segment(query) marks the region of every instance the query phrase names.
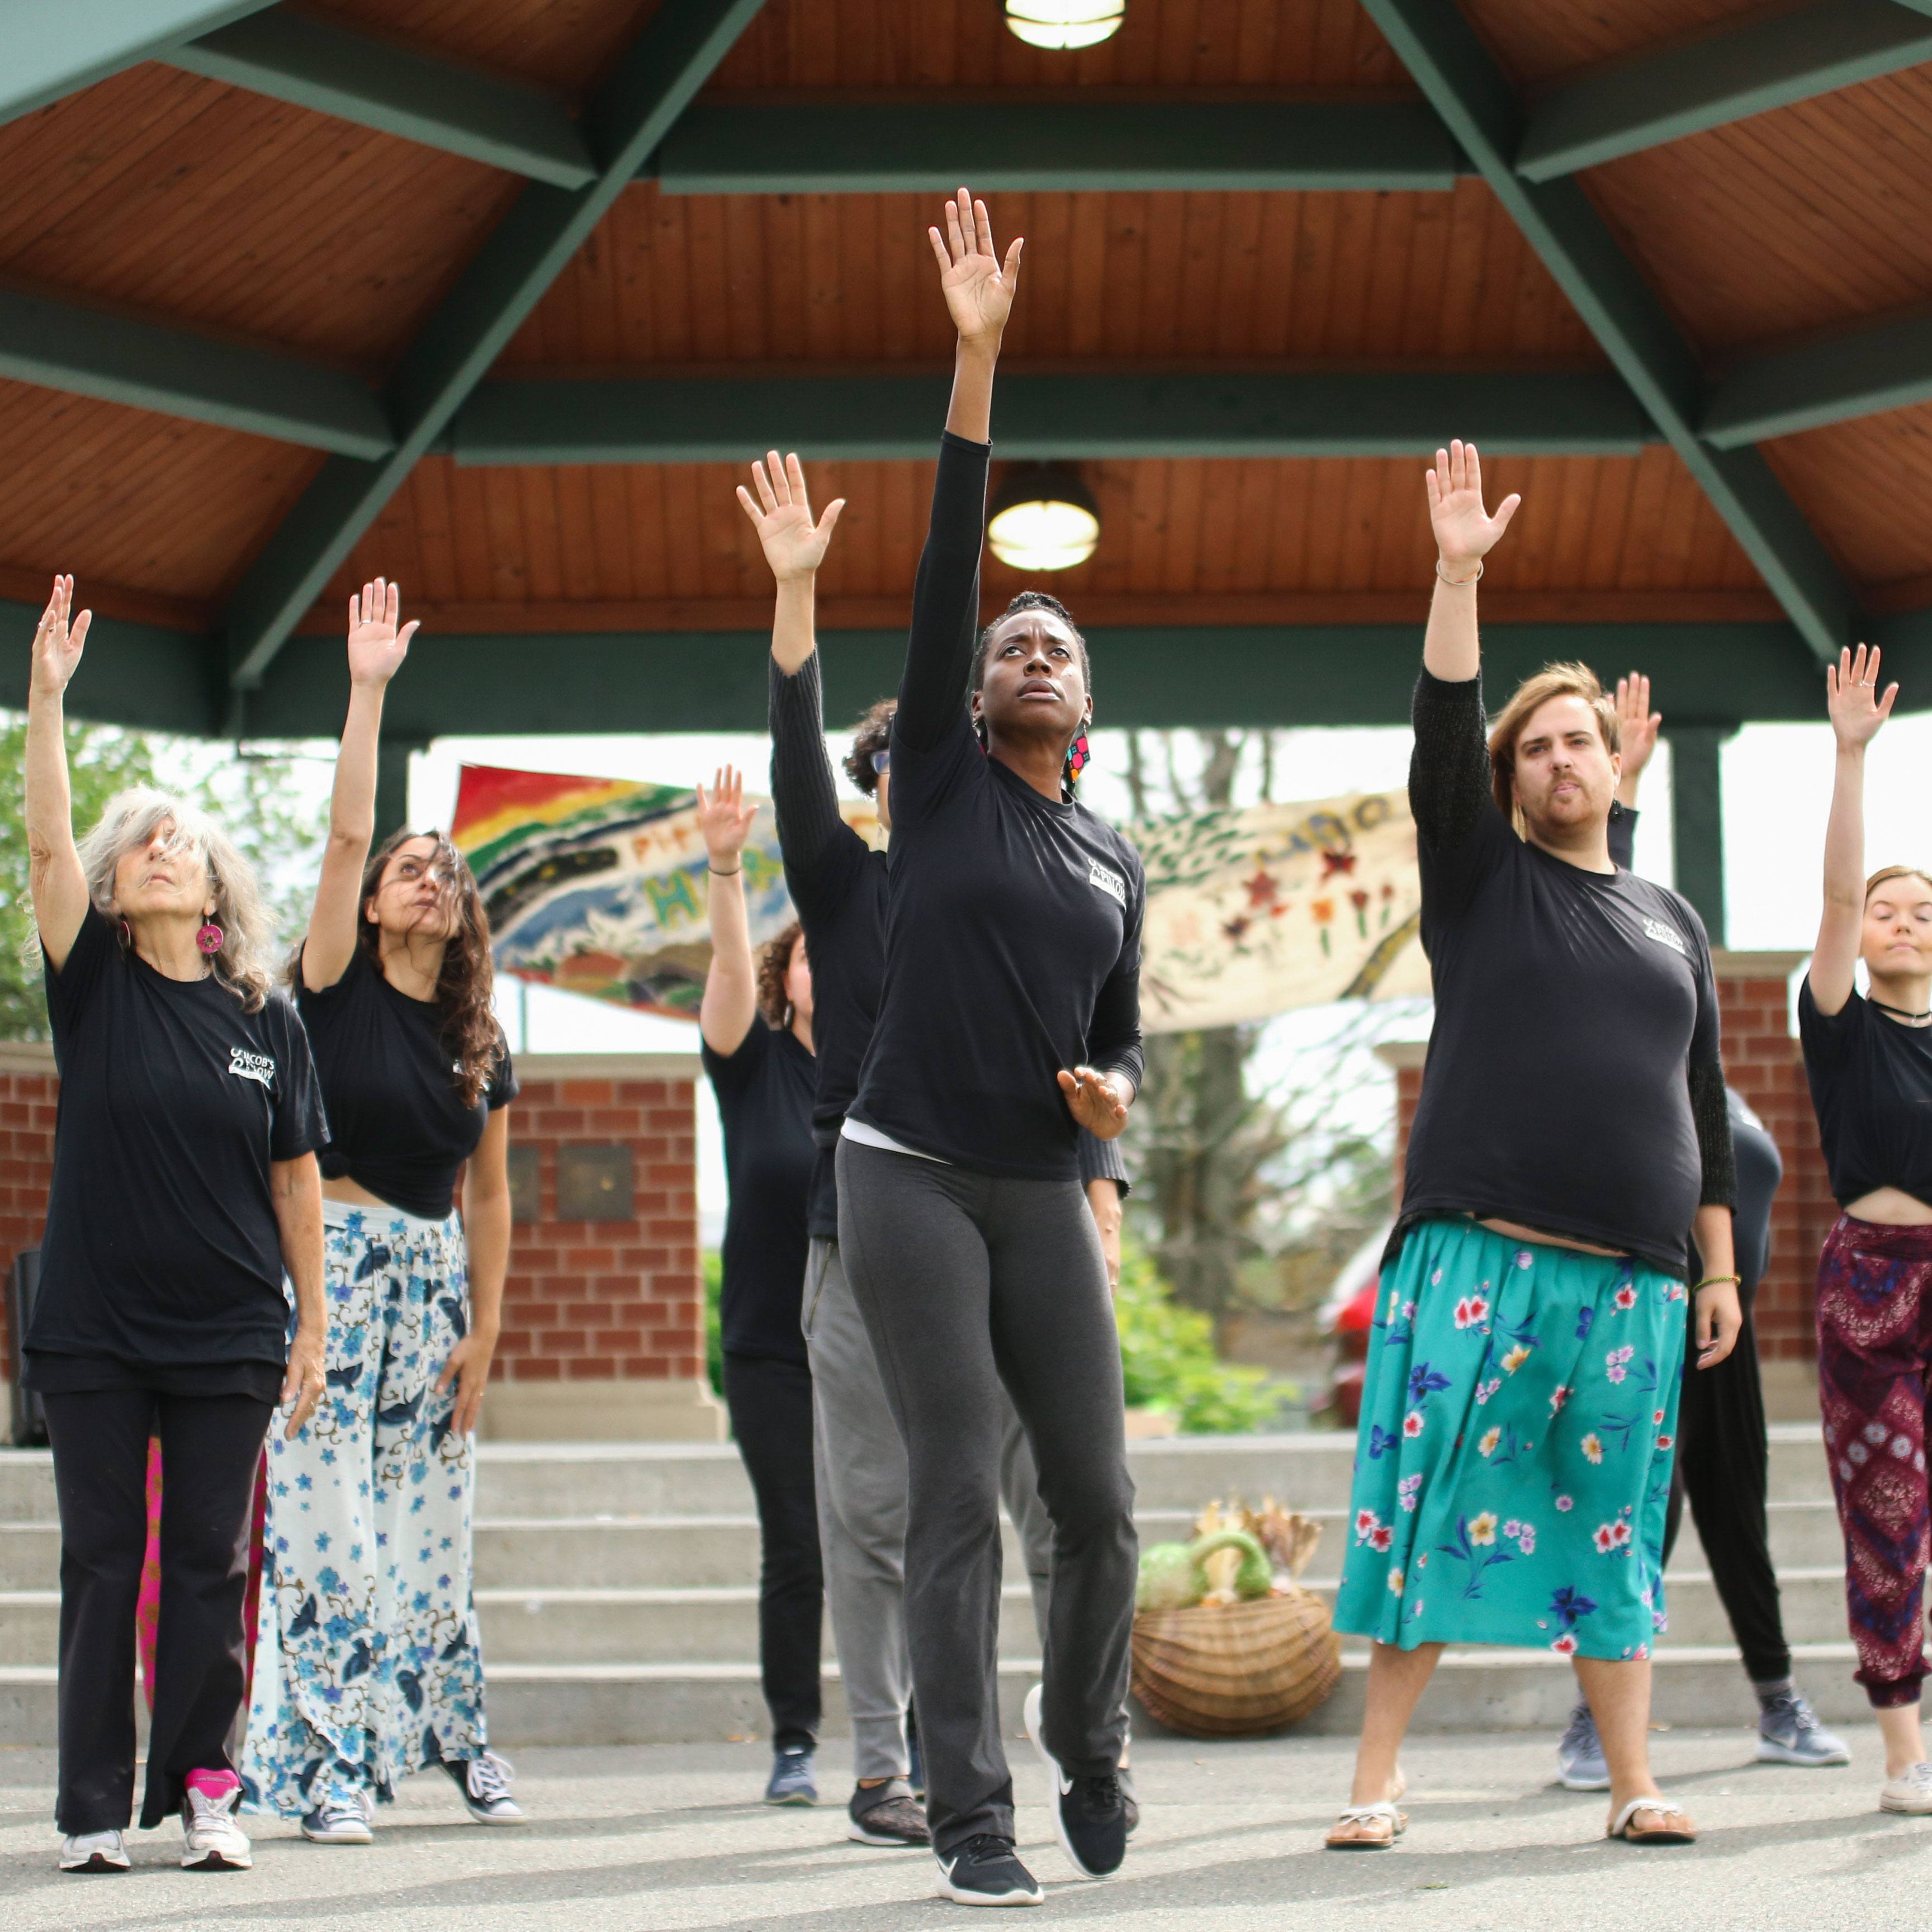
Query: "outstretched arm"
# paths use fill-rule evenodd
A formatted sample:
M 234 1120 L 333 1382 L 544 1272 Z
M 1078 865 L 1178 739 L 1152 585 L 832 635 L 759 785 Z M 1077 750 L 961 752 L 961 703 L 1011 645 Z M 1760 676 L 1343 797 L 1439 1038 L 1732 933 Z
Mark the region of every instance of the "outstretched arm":
M 818 524 L 813 522 L 802 466 L 795 452 L 781 462 L 777 450 L 751 466 L 758 498 L 741 484 L 736 496 L 754 527 L 777 584 L 772 649 L 774 660 L 788 676 L 796 674 L 815 648 L 814 614 L 815 578 L 846 500 L 833 500 Z
M 1895 682 L 1878 694 L 1880 651 L 1861 644 L 1854 652 L 1843 650 L 1838 666 L 1827 666 L 1828 710 L 1836 742 L 1834 784 L 1826 840 L 1822 911 L 1818 940 L 1808 976 L 1814 1000 L 1820 1012 L 1828 1017 L 1843 1010 L 1855 988 L 1855 968 L 1862 946 L 1864 900 L 1863 785 L 1866 747 L 1889 716 L 1899 688 Z
M 988 442 L 994 374 L 1004 327 L 1011 310 L 1024 244 L 1023 237 L 1013 240 L 1003 262 L 995 252 L 989 216 L 983 201 L 974 200 L 963 186 L 946 207 L 944 238 L 938 227 L 928 228 L 928 236 L 941 272 L 941 287 L 958 332 L 954 380 L 946 428 L 950 433 L 970 442 Z
M 1424 645 L 1424 667 L 1437 679 L 1457 683 L 1474 680 L 1480 670 L 1475 587 L 1484 557 L 1504 533 L 1522 499 L 1515 494 L 1503 500 L 1492 518 L 1484 507 L 1480 459 L 1475 446 L 1457 441 L 1440 450 L 1425 479 L 1432 528 L 1438 549 L 1438 561 Z
M 64 739 L 64 692 L 80 662 L 92 614 L 86 610 L 70 625 L 74 579 L 56 577 L 50 599 L 38 622 L 32 647 L 25 763 L 25 804 L 31 895 L 44 953 L 57 973 L 64 967 L 88 908 L 88 890 L 74 837 L 70 790 Z
M 728 765 L 718 771 L 711 793 L 698 787 L 698 826 L 707 850 L 712 956 L 700 1007 L 700 1032 L 712 1052 L 728 1058 L 742 1044 L 756 1017 L 755 970 L 748 935 L 748 920 L 742 885 L 742 855 L 757 809 L 744 803 L 742 776 Z
M 362 915 L 361 880 L 374 836 L 381 718 L 387 683 L 400 668 L 418 624 L 414 620 L 399 628 L 400 586 L 378 578 L 349 599 L 347 652 L 351 683 L 350 706 L 335 766 L 328 835 L 301 963 L 302 982 L 312 992 L 321 992 L 339 980 L 354 956 Z

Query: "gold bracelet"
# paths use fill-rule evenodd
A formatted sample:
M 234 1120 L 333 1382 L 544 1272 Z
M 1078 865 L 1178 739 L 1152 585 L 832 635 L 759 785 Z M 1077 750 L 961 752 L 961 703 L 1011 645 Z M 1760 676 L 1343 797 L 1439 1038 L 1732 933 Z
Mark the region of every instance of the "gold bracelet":
M 1696 1283 L 1691 1291 L 1694 1294 L 1707 1287 L 1727 1283 L 1735 1284 L 1742 1288 L 1742 1276 L 1734 1274 L 1721 1276 L 1707 1277 Z
M 1443 570 L 1442 560 L 1438 557 L 1436 563 L 1436 572 L 1444 583 L 1454 587 L 1467 587 L 1475 584 L 1483 574 L 1484 566 L 1482 560 L 1478 560 L 1477 570 L 1473 576 L 1467 579 L 1455 579 L 1447 575 Z

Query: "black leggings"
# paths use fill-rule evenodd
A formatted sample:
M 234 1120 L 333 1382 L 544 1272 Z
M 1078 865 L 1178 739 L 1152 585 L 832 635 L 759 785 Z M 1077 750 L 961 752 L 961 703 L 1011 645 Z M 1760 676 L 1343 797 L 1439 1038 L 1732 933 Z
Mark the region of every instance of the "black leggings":
M 761 1532 L 760 1648 L 762 1682 L 776 1750 L 810 1749 L 814 1746 L 820 1718 L 820 1666 L 824 1588 L 814 1474 L 812 1385 L 807 1365 L 776 1358 L 727 1354 L 724 1365 L 724 1394 L 737 1444 L 756 1496 Z
M 194 1770 L 233 1768 L 227 1748 L 244 1697 L 245 1644 L 243 1618 L 255 1478 L 273 1404 L 247 1395 L 188 1397 L 122 1389 L 44 1395 L 62 1527 L 57 1825 L 69 1835 L 126 1828 L 130 1820 L 134 1778 L 136 1612 L 147 1540 L 146 1478 L 151 1433 L 160 1437 L 163 1474 L 160 1600 L 152 1719 L 141 1826 L 147 1829 L 182 1808 L 184 1778 Z
M 1675 1545 L 1687 1495 L 1714 1580 L 1751 1679 L 1759 1683 L 1781 1680 L 1791 1673 L 1791 1657 L 1782 1625 L 1780 1594 L 1768 1547 L 1766 1514 L 1768 1445 L 1750 1294 L 1745 1295 L 1742 1328 L 1731 1356 L 1714 1370 L 1695 1367 L 1695 1322 L 1693 1316 L 1679 1414 L 1678 1448 L 1664 1542 L 1666 1564 Z

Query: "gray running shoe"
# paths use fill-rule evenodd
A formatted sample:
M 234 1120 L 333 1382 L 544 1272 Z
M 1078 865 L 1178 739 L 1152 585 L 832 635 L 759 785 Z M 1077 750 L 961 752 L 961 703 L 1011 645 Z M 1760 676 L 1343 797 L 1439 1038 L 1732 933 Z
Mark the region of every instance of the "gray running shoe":
M 848 1838 L 854 1842 L 882 1847 L 929 1846 L 932 1838 L 922 1809 L 913 1796 L 908 1780 L 896 1778 L 878 1786 L 856 1786 L 848 1806 Z
M 814 1752 L 808 1748 L 783 1749 L 775 1752 L 772 1772 L 764 1795 L 764 1802 L 773 1804 L 815 1805 L 818 1802 Z
M 1756 1750 L 1756 1760 L 1810 1768 L 1849 1765 L 1852 1755 L 1845 1742 L 1822 1726 L 1803 1693 L 1793 1690 L 1774 1694 L 1762 1706 Z
M 1557 1749 L 1558 1780 L 1563 1788 L 1576 1792 L 1609 1791 L 1612 1784 L 1610 1773 L 1588 1701 L 1579 1700 Z

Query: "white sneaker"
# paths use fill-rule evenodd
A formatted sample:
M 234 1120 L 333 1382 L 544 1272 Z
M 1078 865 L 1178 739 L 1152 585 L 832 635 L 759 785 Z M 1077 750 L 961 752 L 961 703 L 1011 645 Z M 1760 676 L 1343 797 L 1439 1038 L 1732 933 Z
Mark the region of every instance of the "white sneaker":
M 67 1836 L 64 1841 L 59 1868 L 64 1873 L 116 1873 L 128 1871 L 131 1867 L 121 1830 L 110 1830 Z
M 338 1797 L 326 1799 L 301 1820 L 300 1829 L 303 1837 L 313 1843 L 330 1845 L 368 1845 L 373 1842 L 374 1805 L 367 1792 L 358 1792 L 347 1798 Z
M 1932 1814 L 1932 1762 L 1921 1760 L 1896 1776 L 1888 1778 L 1880 1788 L 1879 1808 L 1887 1812 L 1917 1815 Z
M 184 1796 L 183 1869 L 196 1870 L 249 1870 L 253 1867 L 251 1843 L 237 1823 L 234 1814 L 242 1794 L 238 1783 L 218 1799 L 190 1788 Z

